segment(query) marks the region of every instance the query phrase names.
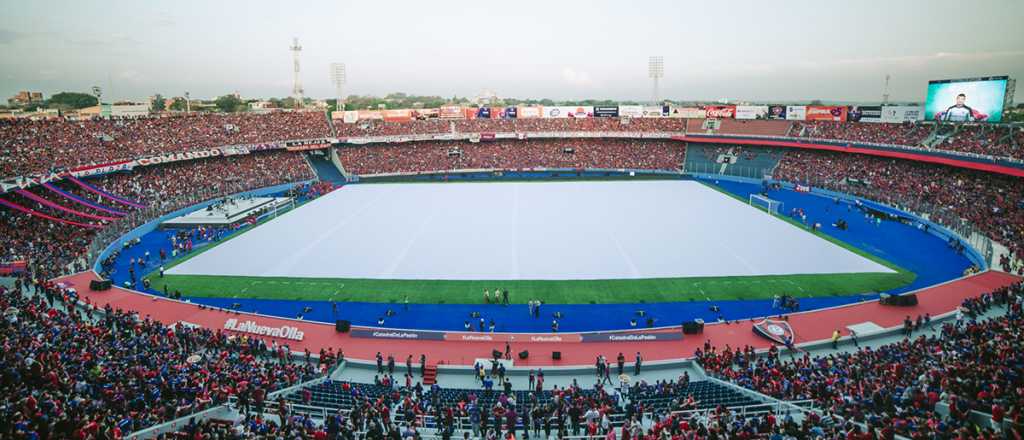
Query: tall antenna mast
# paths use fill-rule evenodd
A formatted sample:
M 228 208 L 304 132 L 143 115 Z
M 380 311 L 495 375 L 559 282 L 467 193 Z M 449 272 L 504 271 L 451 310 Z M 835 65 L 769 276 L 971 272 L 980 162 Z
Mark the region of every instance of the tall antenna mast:
M 295 106 L 300 109 L 303 105 L 303 90 L 300 78 L 300 54 L 302 47 L 300 46 L 297 38 L 293 38 L 293 44 L 290 48 L 293 54 L 294 70 L 294 82 L 292 94 L 296 101 Z
M 660 100 L 659 97 L 659 79 L 663 77 L 664 73 L 663 56 L 651 56 L 649 59 L 649 76 L 652 80 L 652 101 L 654 105 L 658 105 Z
M 889 93 L 890 75 L 886 74 L 885 78 L 885 82 L 884 89 L 882 97 L 882 105 L 887 105 L 889 101 Z

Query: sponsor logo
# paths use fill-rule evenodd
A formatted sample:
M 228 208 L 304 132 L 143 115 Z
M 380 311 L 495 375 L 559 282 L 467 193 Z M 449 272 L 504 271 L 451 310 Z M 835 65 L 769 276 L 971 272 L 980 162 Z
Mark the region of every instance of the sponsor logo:
M 530 336 L 530 342 L 564 342 L 563 337 L 556 335 L 550 336 Z
M 224 153 L 219 149 L 213 149 L 211 150 L 204 150 L 192 152 L 177 153 L 155 156 L 139 159 L 138 164 L 142 166 L 156 165 L 163 163 L 168 163 L 187 160 L 191 160 L 207 158 L 220 156 Z
M 304 339 L 304 332 L 296 327 L 285 325 L 278 327 L 265 326 L 257 324 L 255 321 L 250 320 L 242 321 L 233 318 L 227 320 L 224 325 L 224 330 L 239 332 L 259 336 L 265 336 L 300 341 Z
M 373 337 L 381 338 L 398 339 L 419 339 L 420 337 L 419 333 L 415 333 L 396 331 L 375 331 L 371 333 Z
M 124 171 L 131 170 L 134 166 L 134 161 L 126 161 L 124 162 L 112 163 L 79 168 L 69 171 L 70 174 L 76 177 L 83 177 L 107 174 L 119 171 Z
M 463 341 L 467 341 L 490 342 L 496 339 L 490 335 L 468 334 L 460 334 L 459 339 Z
M 625 335 L 609 335 L 608 340 L 611 341 L 649 341 L 658 339 L 656 335 L 648 334 L 629 334 Z

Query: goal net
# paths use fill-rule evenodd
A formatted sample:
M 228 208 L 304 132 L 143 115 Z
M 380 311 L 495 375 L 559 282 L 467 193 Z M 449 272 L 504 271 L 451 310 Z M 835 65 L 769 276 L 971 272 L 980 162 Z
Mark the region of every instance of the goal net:
M 760 194 L 751 194 L 749 198 L 749 204 L 753 206 L 758 207 L 767 211 L 772 215 L 778 215 L 782 209 L 783 202 L 772 199 Z

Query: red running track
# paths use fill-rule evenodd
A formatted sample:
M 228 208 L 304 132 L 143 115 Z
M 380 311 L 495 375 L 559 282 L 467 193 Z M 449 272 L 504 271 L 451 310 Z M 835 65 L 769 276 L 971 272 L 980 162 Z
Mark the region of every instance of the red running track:
M 314 355 L 322 348 L 344 349 L 345 358 L 372 361 L 378 351 L 401 360 L 410 354 L 418 361 L 420 354 L 427 354 L 428 363 L 471 365 L 478 358 L 488 358 L 493 349 L 504 350 L 504 339 L 500 342 L 474 342 L 431 340 L 385 340 L 353 337 L 349 334 L 337 333 L 332 325 L 265 316 L 205 309 L 193 304 L 170 300 L 116 287 L 104 292 L 91 291 L 89 282 L 100 278 L 93 272 L 88 271 L 55 280 L 75 288 L 83 300 L 98 307 L 109 305 L 116 309 L 137 311 L 142 318 L 149 317 L 169 325 L 181 321 L 200 325 L 213 329 L 223 329 L 228 319 L 251 320 L 261 325 L 273 327 L 288 326 L 297 327 L 305 334 L 301 341 L 261 336 L 269 341 L 274 340 L 299 352 L 308 348 Z M 917 291 L 919 305 L 912 307 L 881 306 L 877 301 L 793 314 L 788 318 L 799 343 L 829 339 L 833 330 L 869 321 L 886 328 L 902 325 L 905 316 L 929 313 L 934 316 L 953 311 L 965 299 L 1017 282 L 1020 278 L 1001 272 L 990 271 Z M 768 348 L 771 342 L 753 334 L 751 321 L 731 324 L 713 324 L 706 326 L 703 335 L 687 335 L 682 340 L 633 342 L 511 342 L 513 353 L 528 349 L 532 355 L 526 360 L 516 360 L 516 366 L 557 366 L 590 365 L 599 353 L 613 360 L 620 351 L 631 361 L 637 351 L 642 352 L 645 362 L 689 358 L 707 340 L 718 347 L 751 345 L 759 349 Z M 532 336 L 559 337 L 565 340 L 579 340 L 576 334 L 545 334 Z M 561 351 L 561 361 L 551 360 L 552 351 Z M 680 332 L 677 328 L 651 331 L 651 333 Z M 514 338 L 526 341 L 531 335 L 517 334 Z

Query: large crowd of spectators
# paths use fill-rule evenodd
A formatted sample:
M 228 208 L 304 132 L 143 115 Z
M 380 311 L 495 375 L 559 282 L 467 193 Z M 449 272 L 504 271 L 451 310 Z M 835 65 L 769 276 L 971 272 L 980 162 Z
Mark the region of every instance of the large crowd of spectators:
M 114 222 L 100 221 L 78 217 L 73 214 L 52 209 L 13 193 L 3 194 L 4 199 L 58 218 L 104 226 L 103 234 L 122 232 L 160 215 L 207 200 L 251 189 L 311 179 L 315 176 L 299 153 L 274 151 L 245 155 L 180 162 L 139 168 L 129 173 L 117 173 L 91 179 L 86 182 L 107 192 L 147 205 L 145 209 L 135 210 L 89 192 L 72 183 L 64 182 L 58 185 L 65 190 L 97 204 L 125 211 L 128 215 Z M 97 230 L 50 221 L 3 207 L 0 211 L 0 261 L 28 260 L 43 275 L 54 276 L 71 271 L 84 270 L 86 253 Z M 36 187 L 29 191 L 79 211 L 106 216 L 111 214 L 66 201 L 42 188 Z
M 1024 160 L 1024 137 L 1020 128 L 992 125 L 945 125 L 939 126 L 914 123 L 866 123 L 819 121 L 795 123 L 791 136 L 815 139 L 923 147 L 926 140 L 936 129 L 937 139 L 931 143 L 930 148 L 1020 160 Z
M 814 356 L 806 354 L 787 358 L 774 348 L 764 355 L 756 355 L 752 347 L 719 349 L 708 344 L 696 352 L 697 361 L 710 373 L 761 393 L 784 400 L 814 400 L 832 422 L 851 420 L 877 424 L 890 435 L 895 433 L 912 438 L 998 438 L 1004 420 L 1018 427 L 1024 423 L 1024 378 L 1019 374 L 1024 359 L 1019 349 L 1024 343 L 1022 306 L 1024 289 L 1020 283 L 964 302 L 957 320 L 943 325 L 937 334 L 913 336 L 913 331 L 923 331 L 928 324 L 911 324 L 909 337 L 897 342 L 875 348 L 865 347 L 853 351 Z M 980 433 L 968 429 L 970 409 L 993 415 L 993 423 Z M 980 316 L 995 305 L 1007 307 L 1006 315 L 984 319 Z M 948 418 L 935 410 L 938 404 L 948 405 Z M 1021 432 L 1015 432 L 1005 438 L 1019 438 Z
M 985 235 L 1003 244 L 1018 258 L 1024 257 L 1024 187 L 1019 178 L 926 163 L 864 155 L 820 151 L 800 150 L 787 152 L 774 172 L 774 178 L 799 183 L 803 183 L 853 194 L 922 213 L 930 213 L 932 220 L 951 226 L 961 225 L 965 221 Z
M 928 125 L 909 123 L 866 123 L 823 121 L 808 122 L 797 122 L 792 132 L 792 136 L 818 139 L 837 140 L 844 140 L 857 142 L 902 145 L 919 147 L 932 130 L 932 126 Z
M 128 160 L 153 155 L 206 149 L 232 145 L 255 144 L 292 140 L 331 137 L 331 129 L 323 112 L 274 112 L 263 114 L 221 114 L 197 113 L 186 116 L 161 117 L 105 118 L 78 121 L 56 120 L 0 119 L 0 178 L 29 175 L 87 165 L 108 163 L 119 160 Z
M 548 132 L 665 132 L 681 133 L 685 130 L 686 120 L 678 118 L 605 118 L 547 118 L 493 119 L 437 119 L 417 120 L 406 122 L 388 122 L 380 120 L 364 120 L 353 123 L 334 123 L 339 137 L 356 137 L 461 133 L 515 133 Z
M 389 173 L 433 172 L 454 170 L 483 169 L 513 170 L 539 168 L 676 170 L 681 169 L 685 152 L 683 145 L 673 141 L 660 140 L 606 139 L 553 139 L 549 140 L 503 140 L 475 143 L 460 141 L 427 142 L 349 147 L 338 149 L 338 156 L 347 171 L 362 175 Z
M 948 133 L 942 142 L 932 147 L 939 149 L 951 149 L 957 151 L 1000 157 L 1008 157 L 1016 159 L 1024 159 L 1024 148 L 1020 143 L 1014 144 L 1015 140 L 1011 139 L 1011 130 L 1005 127 L 986 125 L 965 125 L 963 126 L 951 126 L 953 133 Z
M 333 354 L 325 354 L 319 362 L 309 357 L 294 360 L 287 348 L 261 339 L 184 326 L 169 327 L 132 312 L 78 305 L 66 290 L 45 282 L 32 282 L 23 277 L 11 291 L 0 286 L 0 308 L 6 311 L 0 325 L 0 369 L 0 439 L 119 439 L 132 432 L 226 402 L 231 395 L 244 403 L 246 412 L 263 410 L 268 393 L 321 375 L 336 361 Z

